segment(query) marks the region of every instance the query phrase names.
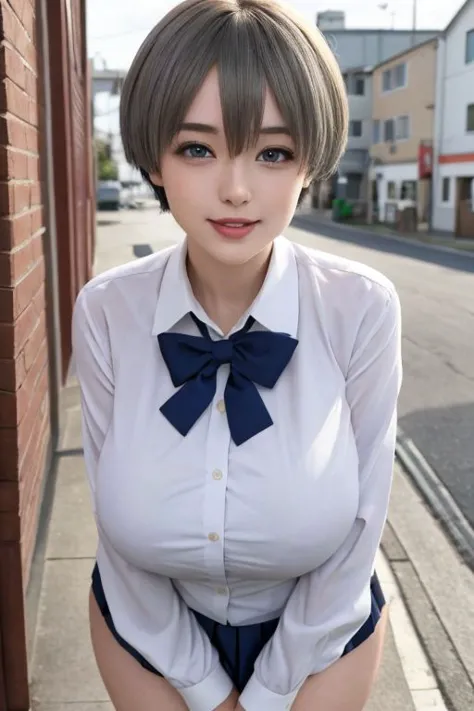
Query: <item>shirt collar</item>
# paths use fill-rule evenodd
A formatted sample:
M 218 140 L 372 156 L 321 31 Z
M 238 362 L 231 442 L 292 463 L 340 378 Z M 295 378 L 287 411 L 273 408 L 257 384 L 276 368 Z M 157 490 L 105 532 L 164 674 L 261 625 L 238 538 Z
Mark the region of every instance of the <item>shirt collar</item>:
M 262 288 L 250 308 L 234 328 L 233 332 L 240 329 L 250 315 L 261 325 L 270 331 L 286 333 L 296 338 L 298 326 L 299 302 L 298 275 L 295 252 L 292 245 L 285 237 L 277 237 L 274 242 L 269 268 Z M 152 335 L 157 335 L 170 329 L 191 311 L 201 320 L 222 336 L 222 332 L 209 318 L 194 296 L 187 276 L 186 265 L 187 243 L 185 239 L 171 254 L 165 267 L 153 324 Z

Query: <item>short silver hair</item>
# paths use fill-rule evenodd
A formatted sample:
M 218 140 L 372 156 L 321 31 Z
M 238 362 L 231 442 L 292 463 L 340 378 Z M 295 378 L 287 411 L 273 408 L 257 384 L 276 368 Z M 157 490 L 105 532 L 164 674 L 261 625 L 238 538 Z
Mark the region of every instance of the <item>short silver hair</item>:
M 122 140 L 127 161 L 140 169 L 146 179 L 151 172 L 159 172 L 161 157 L 171 143 L 193 100 L 211 69 L 217 66 L 225 134 L 230 154 L 234 157 L 257 141 L 262 121 L 266 88 L 271 91 L 295 144 L 296 156 L 309 177 L 319 180 L 328 179 L 335 171 L 347 142 L 348 114 L 346 90 L 337 62 L 322 34 L 289 9 L 271 0 L 186 0 L 169 12 L 148 35 L 139 50 L 126 76 L 121 96 L 120 117 Z M 157 188 L 155 192 L 165 210 L 169 208 L 163 189 Z

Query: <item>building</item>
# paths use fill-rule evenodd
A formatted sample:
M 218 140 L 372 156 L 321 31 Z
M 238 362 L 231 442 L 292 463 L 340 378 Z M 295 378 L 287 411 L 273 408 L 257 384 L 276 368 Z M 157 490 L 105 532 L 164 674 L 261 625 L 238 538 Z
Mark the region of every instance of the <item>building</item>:
M 324 32 L 336 30 L 345 30 L 345 11 L 330 10 L 319 12 L 317 12 L 316 23 L 319 29 Z
M 394 205 L 399 200 L 413 201 L 417 208 L 417 221 L 428 224 L 429 220 L 431 192 L 432 154 L 436 76 L 437 39 L 432 39 L 375 66 L 373 73 L 373 122 L 371 156 L 371 175 L 375 212 L 380 222 L 393 221 L 395 216 Z M 420 171 L 420 155 L 424 158 Z
M 344 76 L 348 90 L 349 109 L 351 123 L 347 149 L 339 165 L 339 176 L 346 180 L 346 195 L 352 199 L 365 201 L 367 197 L 367 182 L 370 159 L 369 153 L 372 135 L 372 68 L 377 65 L 417 45 L 432 39 L 440 33 L 436 30 L 343 29 L 331 27 L 327 29 L 324 20 L 325 13 L 321 13 L 324 19 L 319 26 L 335 55 Z
M 71 351 L 71 315 L 77 292 L 91 274 L 94 227 L 89 71 L 85 47 L 85 0 L 27 0 L 0 0 L 0 439 L 0 710 L 5 711 L 28 711 L 30 704 L 28 684 L 29 658 L 35 620 L 37 582 L 34 562 L 42 560 L 37 545 L 47 518 L 47 503 L 53 482 L 52 470 L 57 456 L 61 391 L 67 375 Z
M 474 0 L 467 0 L 442 34 L 439 41 L 436 94 L 434 164 L 433 197 L 433 229 L 451 232 L 460 237 L 474 237 Z

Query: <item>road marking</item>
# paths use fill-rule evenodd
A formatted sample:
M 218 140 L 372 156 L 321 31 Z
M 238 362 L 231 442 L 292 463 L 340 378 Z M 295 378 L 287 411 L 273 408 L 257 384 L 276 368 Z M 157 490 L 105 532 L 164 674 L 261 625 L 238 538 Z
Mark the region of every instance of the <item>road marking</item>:
M 379 550 L 377 559 L 376 570 L 387 601 L 389 605 L 389 616 L 395 643 L 399 656 L 406 681 L 412 697 L 414 705 L 417 711 L 448 711 L 437 684 L 436 677 L 419 641 L 400 592 L 398 585 L 384 554 Z

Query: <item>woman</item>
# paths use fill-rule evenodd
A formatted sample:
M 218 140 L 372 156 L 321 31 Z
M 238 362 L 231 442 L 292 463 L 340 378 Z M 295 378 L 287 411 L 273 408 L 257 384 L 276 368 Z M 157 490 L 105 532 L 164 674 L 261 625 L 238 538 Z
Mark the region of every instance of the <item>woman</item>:
M 332 175 L 345 146 L 348 120 L 344 87 L 337 64 L 319 32 L 269 0 L 188 0 L 169 13 L 146 38 L 126 78 L 121 101 L 121 128 L 126 157 L 150 181 L 163 210 L 170 210 L 187 235 L 181 245 L 99 275 L 81 290 L 74 313 L 74 348 L 83 404 L 84 448 L 100 540 L 90 599 L 91 632 L 98 666 L 115 708 L 121 711 L 284 711 L 362 711 L 380 660 L 387 611 L 373 566 L 388 507 L 396 428 L 396 405 L 401 379 L 399 302 L 392 283 L 369 267 L 290 243 L 282 236 L 309 184 Z

